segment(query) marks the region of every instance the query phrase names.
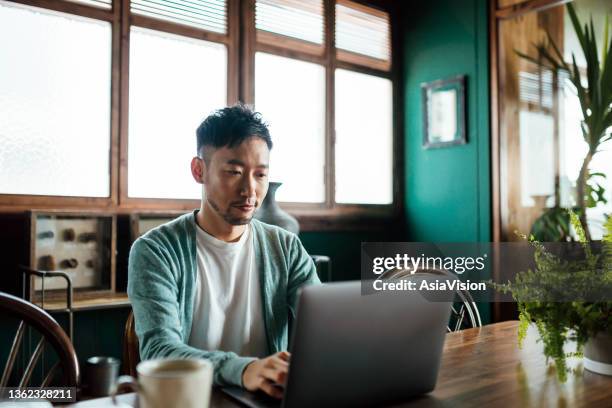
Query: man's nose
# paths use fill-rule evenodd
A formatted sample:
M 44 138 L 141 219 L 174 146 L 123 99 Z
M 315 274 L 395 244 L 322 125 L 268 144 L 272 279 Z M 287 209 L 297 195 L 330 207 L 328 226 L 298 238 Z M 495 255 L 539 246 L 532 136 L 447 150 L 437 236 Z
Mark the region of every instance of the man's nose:
M 243 179 L 243 180 L 241 188 L 241 195 L 247 197 L 249 200 L 249 202 L 251 198 L 254 202 L 256 198 L 256 181 L 254 177 L 248 176 Z M 250 201 L 249 204 L 253 204 Z

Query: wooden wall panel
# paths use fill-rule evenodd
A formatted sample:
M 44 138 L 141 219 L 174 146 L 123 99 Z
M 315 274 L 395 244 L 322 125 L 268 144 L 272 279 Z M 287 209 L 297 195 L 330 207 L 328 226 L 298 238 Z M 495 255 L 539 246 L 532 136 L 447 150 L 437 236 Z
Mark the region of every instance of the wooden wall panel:
M 500 131 L 500 175 L 502 231 L 502 240 L 517 240 L 516 231 L 528 234 L 532 224 L 542 212 L 544 205 L 543 199 L 532 207 L 522 207 L 521 202 L 521 181 L 520 124 L 519 117 L 521 109 L 534 109 L 521 106 L 519 90 L 519 71 L 533 72 L 538 69 L 536 65 L 518 56 L 514 50 L 518 50 L 533 57 L 537 57 L 533 44 L 545 39 L 547 30 L 555 42 L 560 45 L 562 52 L 564 6 L 559 6 L 542 11 L 529 13 L 499 22 L 499 53 L 498 58 L 499 75 Z

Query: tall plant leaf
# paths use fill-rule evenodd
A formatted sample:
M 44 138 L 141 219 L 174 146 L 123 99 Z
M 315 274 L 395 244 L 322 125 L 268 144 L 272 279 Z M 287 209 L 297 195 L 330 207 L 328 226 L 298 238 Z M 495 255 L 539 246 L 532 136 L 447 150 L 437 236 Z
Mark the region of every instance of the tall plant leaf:
M 576 62 L 575 56 L 572 52 L 572 63 L 573 71 L 570 78 L 576 89 L 578 96 L 583 116 L 584 119 L 586 120 L 588 116 L 587 113 L 588 106 L 587 105 L 587 101 L 586 92 L 581 82 L 580 72 Z M 585 133 L 583 128 L 583 136 L 585 136 L 585 141 L 587 141 Z
M 606 18 L 606 23 L 604 45 L 602 52 L 602 66 L 600 83 L 600 87 L 603 93 L 602 96 L 603 105 L 609 109 L 612 102 L 612 41 L 610 40 L 608 15 Z
M 517 55 L 526 60 L 529 61 L 538 66 L 549 69 L 554 70 L 558 69 L 557 65 L 553 63 L 552 65 L 547 65 L 542 62 L 542 60 L 537 59 L 530 56 L 515 49 L 514 51 Z
M 599 89 L 599 73 L 600 69 L 599 62 L 599 58 L 597 50 L 597 42 L 595 36 L 592 17 L 591 17 L 589 28 L 587 28 L 587 47 L 589 48 L 583 50 L 585 54 L 587 63 L 587 74 L 589 94 L 591 103 L 591 114 L 594 115 L 594 119 L 591 119 L 591 123 L 597 122 L 594 120 L 600 112 L 601 105 L 601 101 Z
M 585 49 L 585 40 L 584 35 L 580 26 L 579 20 L 578 20 L 574 7 L 572 3 L 568 3 L 567 6 L 567 10 L 575 32 L 577 36 L 582 49 Z
M 605 63 L 607 58 L 607 50 L 609 43 L 609 16 L 607 13 L 606 15 L 604 33 L 604 41 L 602 49 L 602 57 L 601 59 L 602 63 L 602 67 Z
M 546 32 L 548 43 L 553 49 L 555 53 L 556 59 L 558 61 L 558 65 L 559 65 L 565 70 L 569 72 L 570 70 L 568 65 L 565 61 L 564 58 L 559 49 L 553 40 L 551 36 L 549 31 L 547 30 Z

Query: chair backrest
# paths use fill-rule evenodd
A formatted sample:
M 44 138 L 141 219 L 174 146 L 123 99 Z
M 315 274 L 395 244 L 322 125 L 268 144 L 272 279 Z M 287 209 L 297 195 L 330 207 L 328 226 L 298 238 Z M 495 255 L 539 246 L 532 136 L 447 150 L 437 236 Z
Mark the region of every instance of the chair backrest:
M 457 289 L 455 290 L 457 301 L 453 305 L 451 311 L 451 318 L 447 327 L 447 332 L 453 332 L 467 328 L 480 327 L 482 326 L 481 318 L 476 304 L 472 296 L 468 290 Z M 415 270 L 411 269 L 394 269 L 388 270 L 381 274 L 379 279 L 408 279 L 418 274 L 427 274 L 439 276 L 453 280 L 458 279 L 457 276 L 445 270 L 429 268 L 420 268 Z
M 56 375 L 58 367 L 62 368 L 61 384 L 53 384 L 69 387 L 77 387 L 79 383 L 79 368 L 78 359 L 73 346 L 65 332 L 55 319 L 42 309 L 30 302 L 0 291 L 0 312 L 10 317 L 16 318 L 19 322 L 15 337 L 6 362 L 0 382 L 0 388 L 8 386 L 15 363 L 25 341 L 24 334 L 33 329 L 39 334 L 40 338 L 17 384 L 20 388 L 30 386 L 30 381 L 41 356 L 44 352 L 45 344 L 49 344 L 56 353 L 58 360 L 47 372 L 39 386 L 43 387 L 51 385 Z
M 36 270 L 22 265 L 18 265 L 18 268 L 23 275 L 23 299 L 32 302 L 30 287 L 31 289 L 32 282 L 31 278 L 35 276 L 41 278 L 41 283 L 42 289 L 40 292 L 40 303 L 38 306 L 44 309 L 45 307 L 45 278 L 61 278 L 66 281 L 66 311 L 68 314 L 68 335 L 70 340 L 74 339 L 73 330 L 74 326 L 73 301 L 73 287 L 72 280 L 68 274 L 62 271 L 50 271 Z
M 123 343 L 123 372 L 136 378 L 136 365 L 140 362 L 139 343 L 135 330 L 135 325 L 133 311 L 131 311 L 126 321 Z
M 317 274 L 322 282 L 332 282 L 332 268 L 331 261 L 330 257 L 323 255 L 310 255 L 313 261 L 317 270 Z

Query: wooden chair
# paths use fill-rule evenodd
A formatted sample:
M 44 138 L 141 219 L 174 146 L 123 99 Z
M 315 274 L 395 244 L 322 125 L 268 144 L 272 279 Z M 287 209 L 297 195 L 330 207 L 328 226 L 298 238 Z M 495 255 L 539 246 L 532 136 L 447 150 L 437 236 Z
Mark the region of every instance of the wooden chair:
M 322 282 L 332 282 L 332 268 L 331 261 L 330 257 L 323 255 L 311 255 L 311 258 L 313 261 L 317 270 L 317 274 Z
M 453 332 L 467 328 L 482 327 L 481 318 L 476 304 L 472 296 L 469 291 L 457 289 L 455 292 L 457 301 L 452 305 L 451 312 L 451 318 L 447 327 L 447 332 Z M 399 280 L 412 278 L 419 274 L 427 274 L 439 276 L 453 280 L 458 278 L 457 276 L 445 270 L 441 270 L 430 268 L 421 268 L 414 271 L 411 269 L 393 269 L 386 271 L 379 276 L 379 279 L 392 279 Z
M 31 278 L 34 276 L 41 278 L 41 282 L 42 286 L 40 302 L 39 306 L 44 310 L 45 306 L 45 289 L 44 291 L 45 278 L 50 278 L 59 277 L 66 281 L 66 309 L 64 310 L 68 315 L 68 335 L 71 342 L 74 338 L 73 331 L 74 333 L 73 292 L 73 286 L 72 281 L 69 275 L 62 271 L 45 271 L 32 269 L 22 265 L 18 265 L 18 268 L 23 275 L 23 289 L 22 298 L 28 301 L 32 301 L 30 289 L 32 283 Z
M 139 346 L 139 342 L 135 332 L 135 325 L 133 311 L 131 311 L 126 321 L 123 343 L 123 365 L 122 369 L 124 373 L 133 377 L 137 377 L 136 366 L 140 361 Z
M 10 350 L 0 382 L 0 388 L 9 386 L 9 381 L 18 356 L 24 342 L 24 335 L 27 329 L 30 334 L 32 328 L 41 336 L 31 355 L 21 378 L 16 385 L 20 387 L 32 386 L 30 383 L 32 376 L 47 343 L 52 347 L 58 358 L 57 363 L 52 366 L 47 373 L 43 373 L 44 378 L 39 386 L 44 387 L 54 385 L 69 387 L 77 387 L 79 383 L 79 367 L 77 355 L 71 342 L 61 326 L 46 312 L 34 304 L 4 292 L 0 292 L 0 313 L 18 319 L 19 323 L 13 344 Z M 59 383 L 52 383 L 60 366 L 62 370 L 62 376 Z

